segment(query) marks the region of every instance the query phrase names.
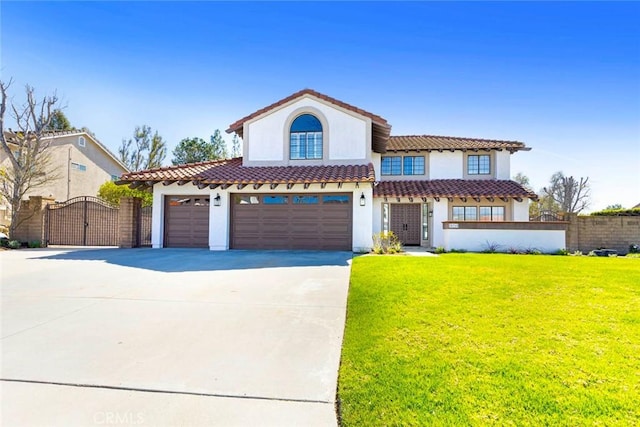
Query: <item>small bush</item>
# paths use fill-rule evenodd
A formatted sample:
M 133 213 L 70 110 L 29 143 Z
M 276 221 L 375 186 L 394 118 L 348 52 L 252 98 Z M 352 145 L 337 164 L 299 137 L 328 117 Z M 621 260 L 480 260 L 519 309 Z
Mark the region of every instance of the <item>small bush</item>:
M 507 250 L 508 253 L 513 254 L 520 254 L 521 252 L 519 248 L 515 247 L 509 247 Z
M 8 243 L 8 247 L 12 249 L 18 249 L 21 247 L 21 243 L 17 240 L 10 240 Z
M 569 251 L 567 249 L 563 248 L 556 250 L 555 254 L 558 255 L 564 256 L 569 255 Z
M 582 251 L 578 250 L 575 251 L 569 255 L 573 256 L 581 256 L 583 255 Z
M 526 254 L 533 255 L 541 255 L 542 253 L 539 249 L 530 247 L 529 247 L 524 250 L 525 255 Z
M 457 249 L 453 248 L 448 252 L 453 253 L 465 253 L 468 251 L 465 249 Z
M 31 248 L 41 248 L 42 246 L 41 241 L 39 240 L 36 240 L 28 242 L 28 247 Z
M 442 254 L 447 252 L 443 246 L 439 246 L 435 248 L 434 253 L 438 254 Z
M 587 256 L 592 257 L 594 257 L 598 256 L 594 250 L 593 250 L 589 252 Z
M 631 244 L 629 247 L 629 253 L 636 254 L 636 253 L 640 253 L 640 246 L 637 244 Z
M 392 232 L 381 232 L 373 235 L 373 252 L 377 254 L 393 254 L 398 253 L 402 251 L 402 245 L 397 236 Z
M 486 241 L 484 245 L 485 249 L 481 252 L 486 253 L 496 253 L 500 248 L 502 246 L 495 242 L 492 242 Z

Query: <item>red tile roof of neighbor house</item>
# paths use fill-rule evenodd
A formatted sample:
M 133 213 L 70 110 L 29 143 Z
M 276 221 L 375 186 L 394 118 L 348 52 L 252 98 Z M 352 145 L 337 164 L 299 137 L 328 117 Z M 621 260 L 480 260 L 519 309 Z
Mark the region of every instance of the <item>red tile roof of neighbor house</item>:
M 387 151 L 423 150 L 430 151 L 437 150 L 441 151 L 448 150 L 507 150 L 511 151 L 524 150 L 531 150 L 524 143 L 515 141 L 496 140 L 473 138 L 428 135 L 407 135 L 403 136 L 390 136 L 386 147 Z
M 242 158 L 230 159 L 180 165 L 129 173 L 122 176 L 120 183 L 145 182 L 166 182 L 191 181 L 195 184 L 253 184 L 276 183 L 312 183 L 335 182 L 373 182 L 375 178 L 373 164 L 363 165 L 304 166 L 282 166 L 248 167 L 242 166 Z
M 381 197 L 483 197 L 526 198 L 537 199 L 536 194 L 527 190 L 519 184 L 513 181 L 507 180 L 474 180 L 452 179 L 433 179 L 435 180 L 415 181 L 381 181 L 374 188 L 374 197 Z

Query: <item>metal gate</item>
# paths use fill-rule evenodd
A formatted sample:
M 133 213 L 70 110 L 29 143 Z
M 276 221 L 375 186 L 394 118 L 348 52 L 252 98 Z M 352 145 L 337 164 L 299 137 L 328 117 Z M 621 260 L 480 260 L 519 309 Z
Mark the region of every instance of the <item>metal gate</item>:
M 46 209 L 46 230 L 45 234 L 48 245 L 98 246 L 119 246 L 118 225 L 118 208 L 97 197 L 83 196 L 71 199 L 64 202 L 48 205 Z

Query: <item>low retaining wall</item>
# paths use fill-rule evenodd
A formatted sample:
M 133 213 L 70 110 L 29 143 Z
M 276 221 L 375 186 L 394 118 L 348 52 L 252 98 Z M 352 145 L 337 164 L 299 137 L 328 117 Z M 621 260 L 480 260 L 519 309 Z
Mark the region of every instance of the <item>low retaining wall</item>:
M 553 253 L 560 249 L 565 248 L 565 234 L 568 223 L 564 222 L 483 222 L 467 221 L 463 222 L 443 221 L 445 250 L 460 249 L 475 252 L 479 252 L 489 249 L 490 246 L 501 252 L 507 252 L 513 249 L 521 251 L 530 250 L 536 250 L 546 253 Z
M 640 217 L 636 216 L 579 216 L 571 213 L 568 218 L 569 224 L 566 247 L 572 252 L 578 250 L 586 253 L 599 248 L 613 249 L 622 254 L 626 254 L 629 250 L 630 244 L 640 244 Z

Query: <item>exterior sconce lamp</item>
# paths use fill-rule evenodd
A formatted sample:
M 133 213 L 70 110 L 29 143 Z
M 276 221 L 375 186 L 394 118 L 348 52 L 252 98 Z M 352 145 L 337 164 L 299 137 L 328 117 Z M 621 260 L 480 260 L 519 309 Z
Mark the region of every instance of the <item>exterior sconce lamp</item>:
M 428 211 L 428 216 L 431 217 L 433 217 L 433 211 L 431 210 Z
M 213 200 L 214 204 L 214 206 L 218 207 L 221 206 L 221 198 L 219 194 L 220 193 L 218 193 Z
M 366 199 L 364 193 L 362 193 L 360 197 L 360 206 L 365 206 L 366 202 Z

